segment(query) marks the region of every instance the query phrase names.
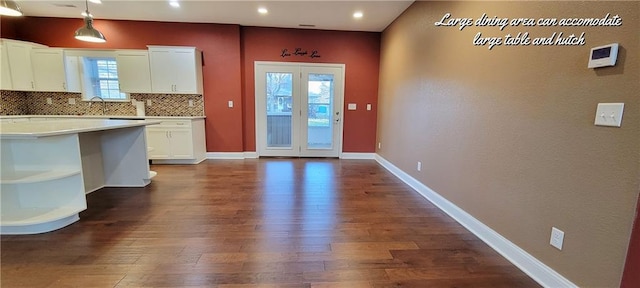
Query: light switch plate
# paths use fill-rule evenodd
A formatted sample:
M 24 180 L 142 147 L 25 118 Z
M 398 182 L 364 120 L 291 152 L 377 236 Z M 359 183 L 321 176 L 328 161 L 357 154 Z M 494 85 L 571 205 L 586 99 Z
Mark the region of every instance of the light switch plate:
M 231 101 L 228 101 L 228 106 L 229 108 L 233 108 L 234 104 L 233 101 L 229 100 Z
M 550 245 L 558 249 L 558 250 L 562 250 L 564 237 L 564 232 L 555 227 L 552 227 L 552 229 L 550 241 Z
M 356 110 L 357 108 L 357 104 L 355 103 L 349 103 L 348 106 L 348 110 Z
M 366 108 L 369 112 L 372 108 L 371 104 L 367 104 Z
M 595 119 L 595 125 L 600 126 L 605 126 L 620 127 L 622 119 L 624 107 L 624 103 L 599 103 L 597 107 Z

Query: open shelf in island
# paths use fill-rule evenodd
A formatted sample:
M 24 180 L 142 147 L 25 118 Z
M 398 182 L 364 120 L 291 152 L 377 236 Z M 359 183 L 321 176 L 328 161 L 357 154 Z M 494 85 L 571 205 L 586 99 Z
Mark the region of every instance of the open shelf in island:
M 144 187 L 150 183 L 150 173 L 146 147 L 145 126 L 154 123 L 146 121 L 118 120 L 101 121 L 90 120 L 86 123 L 63 121 L 45 126 L 26 123 L 12 124 L 10 128 L 0 131 L 1 168 L 0 181 L 1 212 L 0 219 L 0 234 L 31 234 L 47 232 L 62 228 L 79 220 L 79 213 L 87 208 L 86 193 L 105 187 Z

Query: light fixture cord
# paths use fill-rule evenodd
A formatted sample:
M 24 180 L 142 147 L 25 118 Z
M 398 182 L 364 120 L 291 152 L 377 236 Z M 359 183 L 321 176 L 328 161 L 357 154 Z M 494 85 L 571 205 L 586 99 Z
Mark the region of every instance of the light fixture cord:
M 85 5 L 86 9 L 85 13 L 88 15 L 85 17 L 89 17 L 93 18 L 90 16 L 90 13 L 88 9 L 88 0 L 85 0 Z

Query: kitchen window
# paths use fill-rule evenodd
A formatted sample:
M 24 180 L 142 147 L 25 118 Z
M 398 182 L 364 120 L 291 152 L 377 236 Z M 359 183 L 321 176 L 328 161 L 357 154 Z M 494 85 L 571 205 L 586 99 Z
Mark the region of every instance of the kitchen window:
M 129 98 L 127 93 L 120 92 L 119 85 L 117 63 L 115 57 L 83 57 L 82 65 L 83 69 L 83 98 L 88 100 L 96 96 L 103 98 L 106 101 L 125 101 Z
M 118 64 L 116 58 L 116 54 L 114 50 L 95 50 L 73 49 L 65 49 L 65 68 L 67 75 L 67 80 L 71 87 L 75 87 L 73 91 L 82 93 L 82 100 L 89 101 L 95 97 L 99 97 L 106 101 L 116 102 L 129 100 L 129 93 L 120 92 L 120 87 L 118 69 Z

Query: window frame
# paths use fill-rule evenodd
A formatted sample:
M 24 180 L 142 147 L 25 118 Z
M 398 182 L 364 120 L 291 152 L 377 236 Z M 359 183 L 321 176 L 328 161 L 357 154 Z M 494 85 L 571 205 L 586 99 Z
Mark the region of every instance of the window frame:
M 130 93 L 125 92 L 118 90 L 120 93 L 124 94 L 124 98 L 105 98 L 100 95 L 95 95 L 92 84 L 91 75 L 85 73 L 86 68 L 85 64 L 88 60 L 84 58 L 95 59 L 106 59 L 113 60 L 116 64 L 116 70 L 117 68 L 116 50 L 79 50 L 72 49 L 68 50 L 65 50 L 65 56 L 75 57 L 79 57 L 78 71 L 80 82 L 80 89 L 82 96 L 82 101 L 91 101 L 91 99 L 97 96 L 102 98 L 106 102 L 131 102 Z M 118 85 L 120 80 L 118 74 Z

